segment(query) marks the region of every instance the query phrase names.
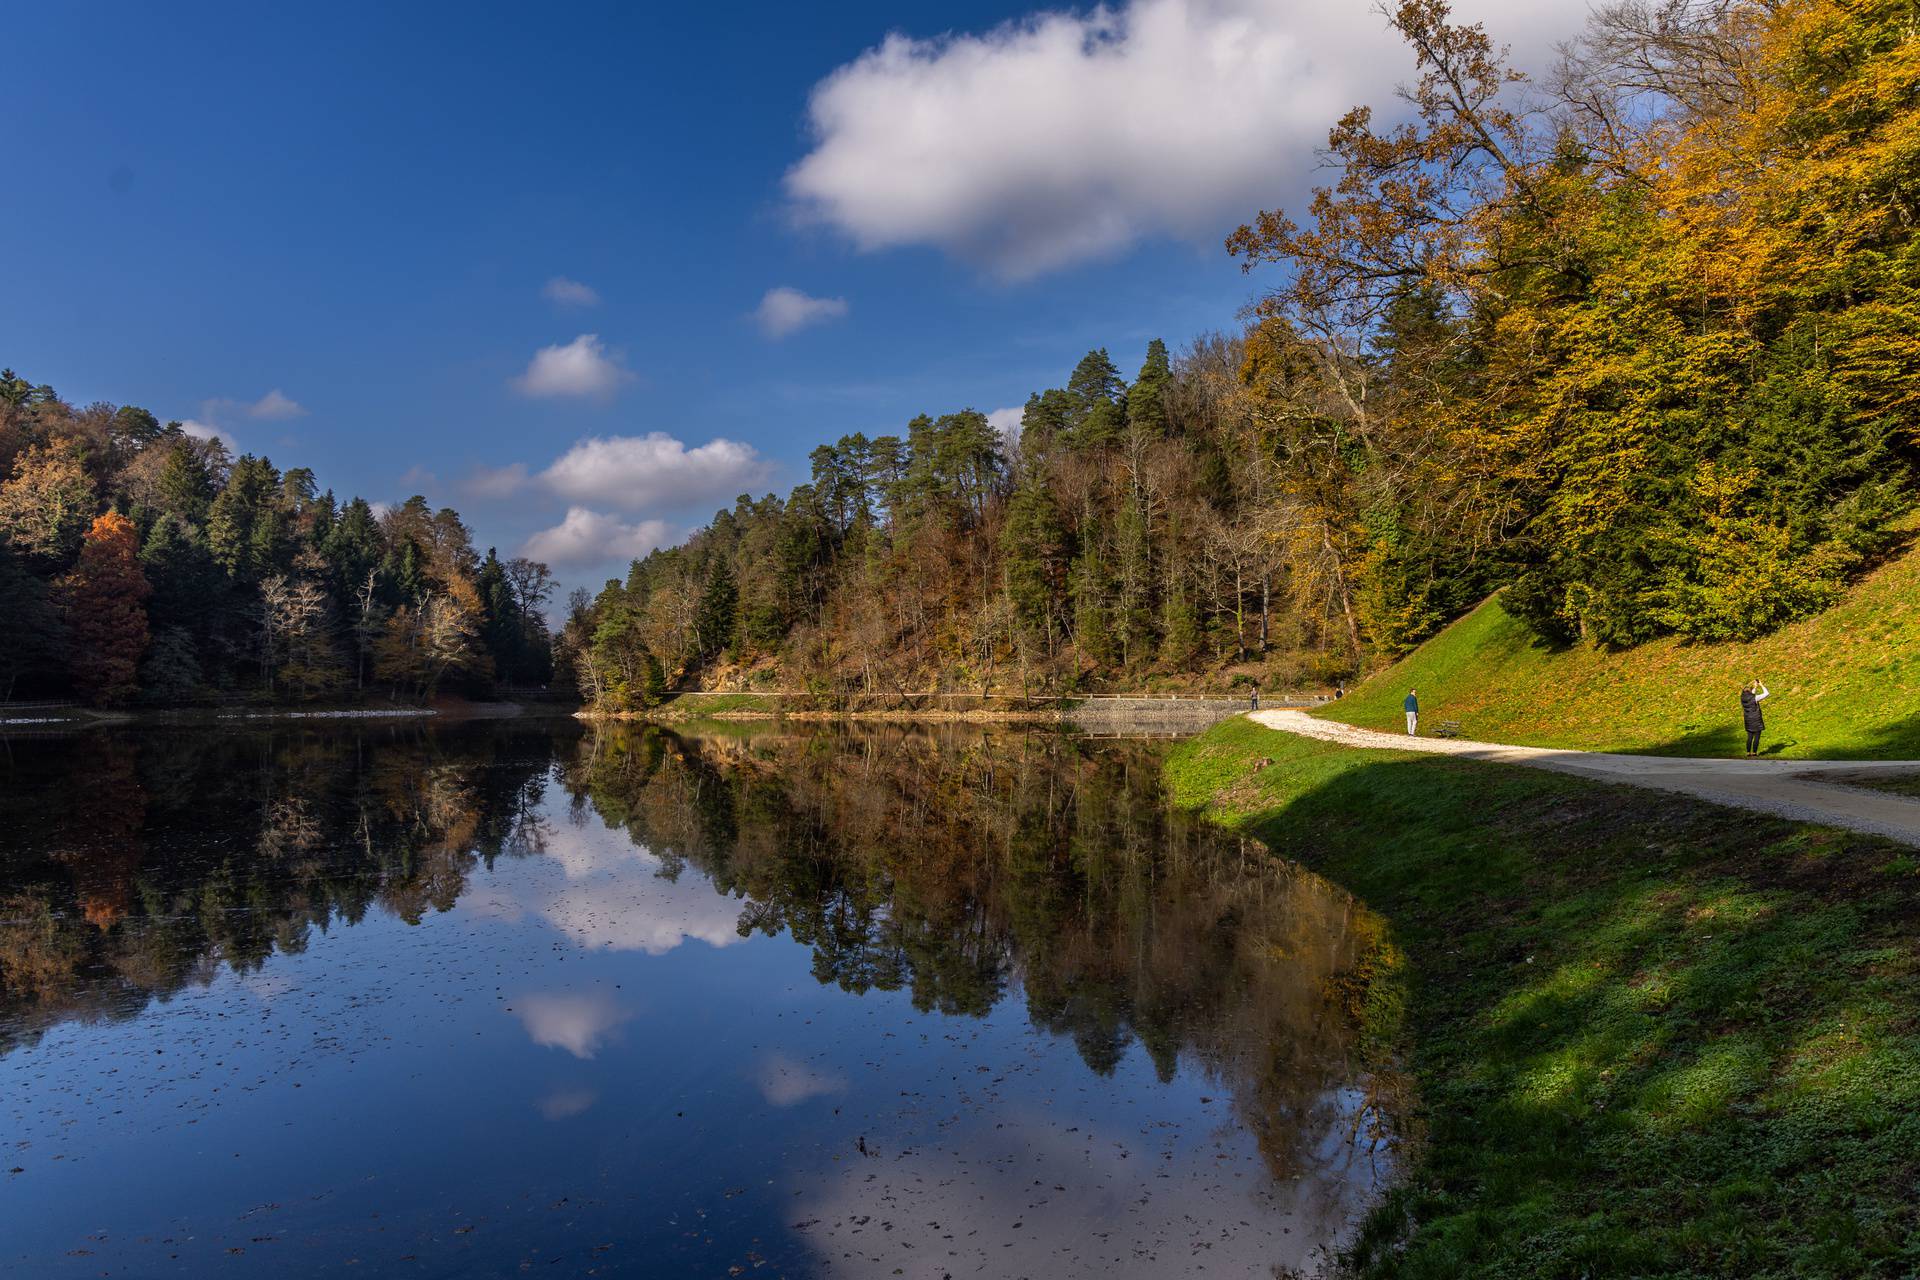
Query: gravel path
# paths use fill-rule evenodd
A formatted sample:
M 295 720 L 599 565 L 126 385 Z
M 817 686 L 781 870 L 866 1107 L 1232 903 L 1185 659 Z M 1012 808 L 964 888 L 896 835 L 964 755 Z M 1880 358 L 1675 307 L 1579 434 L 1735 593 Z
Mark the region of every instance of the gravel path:
M 1920 847 L 1920 800 L 1843 784 L 1873 774 L 1920 774 L 1920 761 L 1790 761 L 1657 757 L 1517 746 L 1376 732 L 1313 717 L 1294 709 L 1251 712 L 1250 719 L 1271 729 L 1356 747 L 1417 751 L 1528 766 L 1600 780 L 1664 790 L 1789 819 L 1850 828 Z

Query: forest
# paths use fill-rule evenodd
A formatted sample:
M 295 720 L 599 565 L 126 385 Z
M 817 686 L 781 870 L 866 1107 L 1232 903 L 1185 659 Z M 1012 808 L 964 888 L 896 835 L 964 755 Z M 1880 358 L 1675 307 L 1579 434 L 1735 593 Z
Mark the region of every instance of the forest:
M 1752 638 L 1822 610 L 1905 538 L 1920 425 L 1920 51 L 1909 5 L 1891 0 L 1632 0 L 1603 6 L 1551 67 L 1514 68 L 1492 32 L 1454 22 L 1443 0 L 1405 0 L 1390 9 L 1414 72 L 1388 126 L 1365 104 L 1333 123 L 1326 146 L 1331 178 L 1301 211 L 1260 211 L 1226 243 L 1264 291 L 1246 326 L 1172 350 L 1156 340 L 1129 381 L 1106 349 L 1088 353 L 1059 387 L 1033 393 L 1014 439 L 973 410 L 914 418 L 899 435 L 848 435 L 813 452 L 811 478 L 783 498 L 743 498 L 682 545 L 650 554 L 593 598 L 576 592 L 555 647 L 587 697 L 608 708 L 640 707 L 677 683 L 782 687 L 833 696 L 939 690 L 1063 691 L 1254 671 L 1279 680 L 1331 680 L 1409 648 L 1495 590 L 1540 639 L 1625 647 L 1667 634 L 1703 641 Z
M 0 376 L 0 697 L 77 695 L 98 703 L 472 694 L 551 682 L 608 711 L 644 707 L 676 688 L 769 688 L 833 698 L 943 691 L 1047 692 L 1225 683 L 1328 684 L 1405 651 L 1492 593 L 1542 641 L 1629 647 L 1657 637 L 1746 641 L 1823 610 L 1910 536 L 1920 412 L 1920 46 L 1899 0 L 1625 0 L 1604 6 L 1550 67 L 1512 67 L 1495 34 L 1454 22 L 1444 0 L 1404 0 L 1390 10 L 1413 74 L 1390 113 L 1358 105 L 1330 127 L 1327 182 L 1302 209 L 1259 211 L 1225 241 L 1261 292 L 1241 326 L 1119 360 L 1100 348 L 1028 399 L 1016 433 L 972 409 L 915 417 L 897 434 L 848 434 L 811 452 L 811 476 L 784 497 L 744 495 L 681 545 L 650 553 L 596 594 L 576 591 L 548 636 L 552 576 L 537 562 L 478 555 L 458 515 L 415 498 L 389 511 L 320 491 L 312 473 L 228 452 L 132 406 L 73 407 L 11 372 Z
M 75 407 L 9 369 L 0 372 L 0 656 L 0 698 L 76 696 L 95 705 L 337 700 L 375 696 L 413 703 L 447 692 L 488 697 L 502 686 L 544 685 L 552 676 L 552 650 L 543 608 L 554 588 L 546 565 L 477 553 L 457 511 L 430 509 L 422 496 L 381 512 L 359 497 L 340 503 L 305 467 L 280 471 L 264 456 L 231 457 L 222 440 L 193 437 L 136 405 Z

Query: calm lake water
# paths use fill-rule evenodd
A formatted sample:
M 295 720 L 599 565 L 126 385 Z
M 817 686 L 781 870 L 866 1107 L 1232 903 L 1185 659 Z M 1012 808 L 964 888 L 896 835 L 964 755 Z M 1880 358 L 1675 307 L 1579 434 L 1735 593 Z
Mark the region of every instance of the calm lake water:
M 156 729 L 0 739 L 0 1273 L 27 1276 L 1266 1276 L 1313 1269 L 1391 1173 L 1387 1094 L 1356 1045 L 1350 977 L 1380 943 L 1377 920 L 1333 886 L 1167 807 L 1158 779 L 1164 744 L 955 729 L 675 734 L 559 721 L 221 731 Z

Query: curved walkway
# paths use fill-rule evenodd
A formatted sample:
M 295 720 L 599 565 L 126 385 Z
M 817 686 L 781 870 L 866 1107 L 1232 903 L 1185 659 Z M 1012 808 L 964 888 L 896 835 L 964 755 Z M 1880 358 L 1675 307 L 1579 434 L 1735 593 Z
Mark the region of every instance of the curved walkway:
M 1920 847 L 1920 800 L 1842 784 L 1872 774 L 1920 774 L 1920 761 L 1785 761 L 1644 756 L 1505 745 L 1377 732 L 1313 717 L 1295 709 L 1249 712 L 1249 718 L 1267 728 L 1355 747 L 1412 751 L 1529 766 L 1604 781 L 1678 792 L 1721 804 L 1795 820 L 1849 828 Z

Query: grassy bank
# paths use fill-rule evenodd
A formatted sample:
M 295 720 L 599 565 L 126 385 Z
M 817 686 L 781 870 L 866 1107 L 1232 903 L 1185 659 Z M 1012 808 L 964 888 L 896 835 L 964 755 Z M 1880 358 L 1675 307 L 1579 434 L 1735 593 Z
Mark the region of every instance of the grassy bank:
M 591 720 L 626 720 L 668 723 L 736 719 L 774 719 L 780 714 L 780 696 L 746 693 L 682 693 L 669 695 L 657 705 L 643 710 L 627 712 L 611 712 L 583 709 L 576 713 L 579 718 Z
M 1582 644 L 1558 648 L 1542 645 L 1493 599 L 1321 713 L 1375 730 L 1400 728 L 1401 702 L 1410 686 L 1419 689 L 1425 721 L 1458 720 L 1470 737 L 1521 744 L 1681 755 L 1739 755 L 1743 749 L 1737 691 L 1750 676 L 1765 680 L 1775 694 L 1767 704 L 1767 751 L 1791 758 L 1920 758 L 1920 550 L 1885 565 L 1828 612 L 1752 643 L 1703 645 L 1664 640 L 1616 653 Z
M 1386 1276 L 1911 1276 L 1920 1266 L 1920 881 L 1912 853 L 1872 839 L 1517 768 L 1305 742 L 1234 719 L 1177 748 L 1167 770 L 1176 795 L 1350 888 L 1388 919 L 1409 962 L 1404 1059 L 1417 1084 L 1423 1137 L 1411 1178 L 1366 1226 L 1356 1263 L 1363 1274 Z

